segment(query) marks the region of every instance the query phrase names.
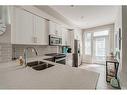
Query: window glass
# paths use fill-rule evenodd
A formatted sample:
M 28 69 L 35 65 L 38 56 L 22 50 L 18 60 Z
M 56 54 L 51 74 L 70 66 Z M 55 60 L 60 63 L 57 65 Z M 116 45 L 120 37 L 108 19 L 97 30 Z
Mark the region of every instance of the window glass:
M 94 32 L 93 36 L 95 37 L 98 36 L 108 36 L 109 34 L 109 30 L 106 30 L 102 31 Z
M 85 33 L 85 54 L 87 55 L 91 55 L 91 33 Z
M 96 51 L 95 49 L 96 52 L 95 55 L 98 56 L 105 56 L 105 38 L 97 38 L 95 42 L 96 42 L 95 47 Z

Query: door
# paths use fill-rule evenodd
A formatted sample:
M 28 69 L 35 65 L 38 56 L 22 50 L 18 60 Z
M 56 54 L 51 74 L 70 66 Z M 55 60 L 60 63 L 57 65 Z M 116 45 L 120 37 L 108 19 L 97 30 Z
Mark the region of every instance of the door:
M 102 65 L 105 61 L 106 56 L 109 54 L 111 48 L 110 47 L 110 42 L 109 37 L 110 39 L 109 34 L 109 30 L 102 30 L 104 31 L 89 32 L 84 32 L 83 39 L 84 39 L 84 43 L 83 46 L 84 44 L 83 48 L 84 46 L 83 52 L 84 50 L 83 57 L 83 61 L 87 63 L 102 63 Z
M 109 52 L 108 53 L 109 49 L 109 43 L 110 45 L 109 40 L 109 31 L 105 30 L 106 31 L 98 31 L 93 33 L 93 46 L 92 53 L 93 51 L 92 58 L 92 62 L 95 63 L 99 63 L 104 64 L 105 60 L 106 57 Z
M 100 37 L 97 37 L 93 38 L 93 54 L 92 59 L 93 63 L 102 63 L 102 65 L 105 61 L 105 60 L 107 53 L 109 45 L 108 44 L 108 37 L 104 36 Z

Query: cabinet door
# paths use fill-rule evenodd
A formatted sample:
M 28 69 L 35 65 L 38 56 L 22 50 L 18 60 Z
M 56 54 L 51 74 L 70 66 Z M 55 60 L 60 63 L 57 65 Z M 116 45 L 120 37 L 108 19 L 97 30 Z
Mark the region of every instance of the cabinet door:
M 62 29 L 62 45 L 66 45 L 67 43 L 67 39 L 66 34 L 67 32 L 65 28 L 63 26 Z
M 50 21 L 49 22 L 49 34 L 52 35 L 56 35 L 56 24 L 54 22 Z
M 44 45 L 48 45 L 48 37 L 47 24 L 46 20 L 40 17 L 36 16 L 35 17 L 35 27 L 34 25 L 35 29 L 34 34 L 35 38 L 37 38 L 37 44 Z
M 60 25 L 56 24 L 56 36 L 61 37 L 62 37 L 62 28 L 61 30 L 62 27 Z
M 33 29 L 33 15 L 28 12 L 26 12 L 26 11 L 19 8 L 15 8 L 14 11 L 14 16 L 15 18 L 13 27 L 14 31 L 13 30 L 14 33 L 13 34 L 15 35 L 11 36 L 15 38 L 15 40 L 14 38 L 13 43 L 18 44 L 31 44 L 32 43 Z
M 74 39 L 78 40 L 78 32 L 76 28 L 74 31 Z
M 71 32 L 69 31 L 65 28 L 63 32 L 62 30 L 63 34 L 62 32 L 63 44 L 63 45 L 70 46 L 71 44 Z
M 66 56 L 66 65 L 71 66 L 73 66 L 73 57 L 72 53 L 67 53 Z
M 71 44 L 71 32 L 69 31 L 67 31 L 67 45 L 70 46 Z

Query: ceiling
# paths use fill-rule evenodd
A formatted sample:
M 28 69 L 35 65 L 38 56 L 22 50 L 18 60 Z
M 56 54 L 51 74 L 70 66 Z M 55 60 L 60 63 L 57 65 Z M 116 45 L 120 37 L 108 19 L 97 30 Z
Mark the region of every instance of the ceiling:
M 57 5 L 53 6 L 48 6 L 66 18 L 78 27 L 83 28 L 89 28 L 98 26 L 108 24 L 114 23 L 116 16 L 118 8 L 118 6 L 91 6 L 81 5 L 83 6 L 79 5 L 76 6 L 70 5 L 71 6 L 67 5 Z

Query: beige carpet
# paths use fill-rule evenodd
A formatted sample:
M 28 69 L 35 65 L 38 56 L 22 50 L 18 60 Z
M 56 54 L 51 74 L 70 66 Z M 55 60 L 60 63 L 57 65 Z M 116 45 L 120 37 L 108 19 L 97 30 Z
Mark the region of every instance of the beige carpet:
M 106 72 L 105 67 L 106 69 L 105 65 L 93 64 L 87 64 L 83 63 L 79 68 L 85 69 L 96 72 L 100 73 L 99 80 L 98 79 L 97 89 L 108 89 L 106 90 L 111 89 L 116 89 L 111 86 L 109 86 L 111 85 L 106 82 L 106 77 L 105 79 L 106 75 Z

